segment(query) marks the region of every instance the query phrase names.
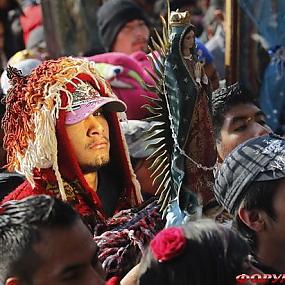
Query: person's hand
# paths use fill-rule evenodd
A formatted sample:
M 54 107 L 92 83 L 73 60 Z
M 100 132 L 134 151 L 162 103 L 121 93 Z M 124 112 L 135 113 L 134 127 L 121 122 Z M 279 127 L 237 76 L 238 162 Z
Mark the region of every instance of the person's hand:
M 138 264 L 130 270 L 122 280 L 121 279 L 120 285 L 134 285 L 138 284 L 139 276 L 139 265 L 141 264 Z

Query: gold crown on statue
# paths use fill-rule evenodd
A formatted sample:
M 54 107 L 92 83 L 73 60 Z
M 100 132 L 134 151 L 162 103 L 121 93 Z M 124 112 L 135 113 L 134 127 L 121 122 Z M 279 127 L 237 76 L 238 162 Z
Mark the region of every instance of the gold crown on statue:
M 176 11 L 172 11 L 170 15 L 170 25 L 173 26 L 185 26 L 189 24 L 190 24 L 190 22 L 191 16 L 189 11 L 181 12 L 178 11 L 178 8 Z

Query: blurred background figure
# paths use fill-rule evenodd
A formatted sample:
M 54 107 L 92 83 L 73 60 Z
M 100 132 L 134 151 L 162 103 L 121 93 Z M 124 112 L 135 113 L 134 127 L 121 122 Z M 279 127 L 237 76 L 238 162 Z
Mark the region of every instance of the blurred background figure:
M 42 26 L 43 22 L 42 12 L 40 2 L 40 0 L 18 0 L 22 9 L 23 13 L 20 17 L 20 22 L 23 32 L 23 37 L 26 48 L 27 47 L 27 43 L 31 32 L 39 26 Z
M 44 27 L 41 25 L 32 30 L 29 35 L 27 40 L 26 49 L 19 51 L 12 56 L 8 61 L 7 65 L 12 65 L 17 64 L 27 59 L 36 59 L 40 61 L 44 61 L 50 57 L 47 50 L 47 46 L 46 42 L 45 37 Z
M 147 58 L 147 54 L 151 25 L 148 17 L 143 8 L 149 10 L 154 2 L 147 3 L 144 1 L 139 1 L 140 6 L 131 0 L 107 0 L 99 9 L 97 14 L 98 30 L 99 36 L 106 53 L 95 55 L 88 58 L 90 60 L 95 62 L 98 70 L 103 77 L 109 81 L 116 95 L 127 104 L 127 118 L 133 120 L 140 120 L 150 116 L 150 112 L 142 106 L 150 103 L 144 96 L 155 97 L 153 93 L 147 90 L 146 85 L 153 85 L 154 83 L 148 72 L 153 72 L 151 64 Z
M 6 61 L 16 52 L 25 48 L 23 37 L 23 33 L 22 28 L 20 22 L 20 17 L 23 13 L 21 7 L 21 6 L 17 0 L 0 0 L 0 21 L 2 24 L 2 34 L 4 38 L 4 43 L 2 39 L 1 58 L 1 64 L 5 67 L 5 61 L 3 59 L 5 55 Z
M 138 51 L 142 51 L 147 52 L 150 33 L 149 21 L 142 8 L 139 7 L 134 1 L 128 0 L 108 0 L 99 8 L 97 16 L 98 16 L 98 23 L 99 35 L 103 46 L 107 52 L 113 51 L 114 52 L 120 52 L 128 54 L 131 54 Z
M 206 34 L 208 39 L 205 45 L 206 47 L 213 56 L 213 61 L 216 67 L 221 80 L 225 78 L 225 9 L 225 5 L 224 1 L 214 0 L 209 8 L 209 9 L 204 18 L 204 23 L 207 28 L 204 32 L 204 36 Z
M 239 1 L 240 6 L 250 21 L 250 24 L 254 26 L 257 32 L 257 33 L 250 32 L 248 38 L 253 38 L 258 41 L 266 52 L 264 54 L 263 58 L 260 53 L 257 61 L 252 63 L 249 70 L 256 68 L 262 69 L 261 79 L 259 82 L 259 99 L 261 107 L 265 114 L 266 118 L 268 124 L 274 132 L 284 136 L 285 132 L 285 112 L 284 114 L 285 98 L 284 94 L 285 88 L 285 32 L 285 16 L 284 18 L 285 8 L 284 1 L 254 1 L 250 0 L 246 1 L 243 0 Z M 243 46 L 245 53 L 251 53 L 251 46 L 246 46 L 246 50 Z M 264 62 L 264 58 L 269 59 L 266 64 L 262 66 L 259 62 Z M 245 64 L 245 69 L 249 69 Z M 241 74 L 246 74 L 246 71 Z

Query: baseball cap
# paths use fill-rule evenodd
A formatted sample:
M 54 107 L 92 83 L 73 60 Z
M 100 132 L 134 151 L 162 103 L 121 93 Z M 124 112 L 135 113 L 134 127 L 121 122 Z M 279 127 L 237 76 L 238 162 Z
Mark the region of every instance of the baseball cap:
M 280 136 L 273 134 L 254 138 L 247 141 L 240 145 L 227 156 L 218 172 L 215 181 L 214 192 L 217 200 L 227 211 L 233 215 L 245 196 L 247 189 L 252 183 L 264 181 L 277 180 L 285 177 L 285 140 Z
M 122 112 L 126 111 L 126 104 L 122 101 L 115 97 L 104 97 L 100 95 L 99 91 L 94 88 L 90 83 L 86 82 L 81 82 L 77 87 L 75 91 L 72 95 L 73 97 L 72 106 L 66 111 L 66 115 L 65 124 L 70 125 L 75 124 L 83 120 L 100 108 L 104 106 L 104 111 L 115 112 Z

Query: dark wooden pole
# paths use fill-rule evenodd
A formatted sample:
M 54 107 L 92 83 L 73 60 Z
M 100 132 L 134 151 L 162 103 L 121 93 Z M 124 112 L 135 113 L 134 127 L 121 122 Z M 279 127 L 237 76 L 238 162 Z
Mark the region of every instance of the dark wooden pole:
M 227 85 L 233 84 L 235 82 L 239 80 L 240 49 L 240 11 L 239 6 L 237 0 L 226 0 L 226 13 L 225 32 L 226 36 L 225 49 L 225 59 L 226 81 Z
M 43 19 L 48 51 L 52 58 L 56 58 L 60 56 L 67 55 L 81 56 L 87 54 L 95 54 L 103 51 L 98 38 L 96 23 L 96 11 L 101 4 L 102 0 L 42 0 Z

